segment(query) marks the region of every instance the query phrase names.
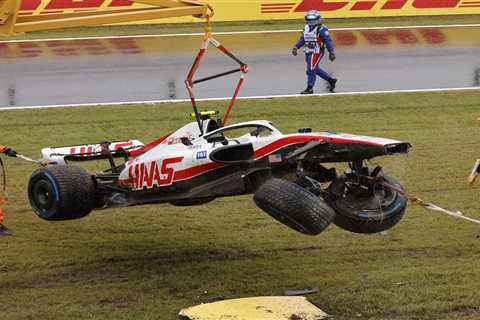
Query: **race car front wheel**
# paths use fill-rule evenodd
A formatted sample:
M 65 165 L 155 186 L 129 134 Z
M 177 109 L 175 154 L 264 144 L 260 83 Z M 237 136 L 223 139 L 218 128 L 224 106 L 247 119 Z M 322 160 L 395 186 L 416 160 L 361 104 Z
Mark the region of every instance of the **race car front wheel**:
M 406 197 L 393 190 L 376 183 L 368 186 L 363 186 L 352 183 L 351 179 L 344 175 L 338 178 L 330 185 L 329 190 L 331 195 L 330 204 L 336 213 L 334 224 L 343 229 L 354 233 L 369 234 L 381 232 L 391 228 L 399 222 L 404 215 L 408 201 Z M 383 179 L 389 184 L 399 189 L 404 189 L 396 179 L 385 175 Z
M 309 191 L 294 183 L 286 180 L 278 179 L 270 179 L 260 186 L 254 196 L 254 200 L 257 206 L 274 218 L 285 225 L 299 232 L 309 235 L 317 235 L 328 227 L 335 217 L 335 212 L 322 198 L 315 195 Z
M 95 208 L 96 202 L 96 192 L 95 183 L 91 175 L 82 168 L 75 166 L 49 166 L 40 168 L 33 172 L 30 178 L 28 188 L 28 195 L 30 203 L 33 209 L 38 216 L 46 220 L 67 220 L 78 219 L 86 216 Z

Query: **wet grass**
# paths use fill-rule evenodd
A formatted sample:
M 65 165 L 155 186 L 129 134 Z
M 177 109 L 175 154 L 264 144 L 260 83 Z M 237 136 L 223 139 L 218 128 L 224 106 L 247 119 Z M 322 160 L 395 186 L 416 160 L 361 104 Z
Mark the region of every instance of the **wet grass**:
M 161 34 L 188 33 L 203 32 L 203 24 L 199 23 L 184 23 L 182 24 L 151 24 L 115 26 L 103 26 L 70 28 L 57 30 L 39 31 L 14 37 L 4 38 L 0 37 L 0 40 L 27 39 L 68 38 L 74 37 L 97 36 L 128 35 Z M 479 24 L 480 20 L 478 15 L 462 15 L 458 16 L 436 16 L 414 17 L 397 17 L 363 18 L 327 19 L 326 24 L 331 28 L 360 27 L 410 26 L 413 25 L 443 25 L 466 24 Z M 266 30 L 301 29 L 302 20 L 273 20 L 269 21 L 215 22 L 213 30 L 217 32 L 237 31 Z
M 250 196 L 218 199 L 209 204 L 192 208 L 183 208 L 166 205 L 147 206 L 94 212 L 85 219 L 67 222 L 47 222 L 35 217 L 28 204 L 25 190 L 32 166 L 22 161 L 7 159 L 10 200 L 6 207 L 6 221 L 15 236 L 0 238 L 0 295 L 2 319 L 174 319 L 181 308 L 218 299 L 263 295 L 281 295 L 284 290 L 317 287 L 321 290 L 308 298 L 337 319 L 409 320 L 414 319 L 480 319 L 480 227 L 410 205 L 405 218 L 394 228 L 385 234 L 368 236 L 349 233 L 332 226 L 317 237 L 304 236 L 286 228 L 255 207 Z M 231 122 L 255 119 L 270 119 L 284 132 L 291 132 L 302 126 L 395 138 L 411 142 L 414 147 L 411 155 L 378 159 L 389 174 L 399 179 L 410 192 L 449 208 L 480 217 L 479 186 L 471 190 L 465 182 L 474 159 L 480 156 L 478 148 L 479 125 L 474 119 L 480 115 L 480 90 L 453 93 L 395 94 L 240 101 Z M 189 110 L 188 104 L 163 104 L 6 111 L 0 111 L 2 144 L 11 145 L 24 154 L 38 156 L 40 147 L 117 139 L 140 138 L 144 143 L 184 124 Z M 219 108 L 219 102 L 209 108 Z

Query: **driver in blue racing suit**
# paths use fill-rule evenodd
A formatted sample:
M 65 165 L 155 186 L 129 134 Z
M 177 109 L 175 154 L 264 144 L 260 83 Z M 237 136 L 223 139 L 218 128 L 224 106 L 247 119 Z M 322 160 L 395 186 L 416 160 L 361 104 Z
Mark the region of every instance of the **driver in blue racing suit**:
M 305 20 L 306 24 L 301 36 L 292 50 L 292 55 L 297 56 L 297 50 L 304 46 L 306 47 L 304 49 L 307 67 L 307 88 L 300 94 L 313 94 L 313 90 L 316 80 L 317 75 L 329 83 L 329 92 L 334 91 L 336 85 L 337 79 L 331 77 L 327 72 L 320 68 L 319 63 L 323 56 L 326 48 L 329 53 L 329 60 L 333 62 L 336 58 L 333 43 L 329 35 L 328 28 L 322 25 L 322 19 L 318 11 L 312 10 L 305 13 Z

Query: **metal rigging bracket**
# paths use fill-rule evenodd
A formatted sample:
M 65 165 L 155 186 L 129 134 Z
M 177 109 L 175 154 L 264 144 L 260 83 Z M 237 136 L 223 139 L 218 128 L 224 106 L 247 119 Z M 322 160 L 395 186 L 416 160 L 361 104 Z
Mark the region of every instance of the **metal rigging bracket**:
M 222 120 L 222 126 L 227 122 L 229 114 L 233 107 L 237 98 L 239 92 L 245 80 L 245 75 L 248 71 L 248 66 L 229 51 L 218 41 L 212 37 L 212 31 L 210 21 L 211 16 L 207 14 L 205 29 L 204 41 L 189 71 L 185 82 L 186 88 L 189 94 L 196 120 L 202 136 L 203 134 L 203 128 L 201 124 L 201 118 L 199 114 L 195 97 L 193 91 L 193 86 L 196 84 L 228 75 L 239 72 L 241 74 L 226 112 Z M 239 68 L 234 69 L 210 76 L 194 80 L 193 77 L 198 69 L 203 58 L 208 48 L 209 43 L 213 45 L 220 51 L 239 64 Z

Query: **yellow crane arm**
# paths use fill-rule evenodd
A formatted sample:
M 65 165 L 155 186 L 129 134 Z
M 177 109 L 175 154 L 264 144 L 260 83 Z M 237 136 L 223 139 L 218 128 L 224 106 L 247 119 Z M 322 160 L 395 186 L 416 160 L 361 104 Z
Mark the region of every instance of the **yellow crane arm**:
M 132 0 L 135 2 L 147 5 L 149 7 L 141 8 L 123 9 L 85 12 L 63 13 L 56 13 L 26 16 L 18 16 L 21 0 L 0 0 L 0 36 L 9 36 L 21 33 L 42 30 L 67 28 L 72 27 L 96 25 L 120 23 L 149 20 L 174 17 L 191 16 L 208 19 L 213 15 L 213 9 L 207 4 L 199 1 L 189 0 Z

